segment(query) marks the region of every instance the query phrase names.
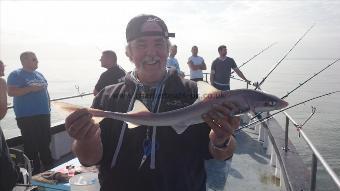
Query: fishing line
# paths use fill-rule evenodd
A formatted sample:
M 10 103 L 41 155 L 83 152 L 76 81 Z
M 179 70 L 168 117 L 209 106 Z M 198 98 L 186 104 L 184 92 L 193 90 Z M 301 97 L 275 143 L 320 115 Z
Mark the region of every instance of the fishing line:
M 278 66 L 288 55 L 296 46 L 307 34 L 315 25 L 314 23 L 303 35 L 301 38 L 300 36 L 300 38 L 284 56 L 270 71 L 261 81 L 255 89 L 256 90 L 261 86 L 268 77 Z
M 325 67 L 321 70 L 313 75 L 303 82 L 302 83 L 298 83 L 300 84 L 292 90 L 290 91 L 285 95 L 281 97 L 281 99 L 285 99 L 286 98 L 292 93 L 299 88 L 312 79 L 325 70 L 336 63 L 340 60 L 340 58 L 337 59 L 330 64 Z M 261 112 L 255 115 L 255 116 L 251 118 L 251 120 L 257 117 L 261 114 L 263 113 Z
M 250 123 L 241 127 L 234 131 L 237 132 L 238 132 L 242 129 L 258 123 L 266 121 L 270 119 L 275 115 L 282 112 L 297 106 L 313 100 L 316 99 L 329 95 L 340 92 L 339 90 L 337 91 L 330 92 L 316 97 L 314 97 L 309 99 L 293 105 L 286 108 L 280 110 L 262 119 L 260 119 L 256 121 Z
M 336 63 L 340 60 L 340 58 L 337 59 L 330 64 L 323 68 L 323 69 L 316 73 L 312 76 L 306 80 L 302 83 L 298 83 L 300 84 L 295 88 L 282 97 L 281 98 L 281 99 L 285 99 L 287 97 L 293 92 L 299 88 L 307 82 L 318 75 L 319 74 L 328 68 Z
M 252 60 L 256 57 L 263 53 L 263 52 L 267 50 L 276 44 L 278 43 L 276 42 L 273 43 L 264 49 L 260 51 L 260 52 L 256 54 L 245 62 L 238 67 L 239 69 L 246 64 Z M 229 74 L 231 75 L 236 71 L 233 71 Z

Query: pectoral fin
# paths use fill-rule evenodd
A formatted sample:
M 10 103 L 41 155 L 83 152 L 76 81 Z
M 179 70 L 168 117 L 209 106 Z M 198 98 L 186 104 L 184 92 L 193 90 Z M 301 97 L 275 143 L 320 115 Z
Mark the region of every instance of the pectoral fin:
M 127 112 L 129 114 L 133 114 L 143 112 L 150 112 L 147 108 L 141 101 L 137 100 L 135 100 L 133 108 L 131 111 Z
M 172 125 L 172 127 L 176 132 L 177 134 L 181 134 L 186 130 L 189 125 L 183 123 L 179 123 L 179 124 Z
M 135 124 L 130 122 L 126 122 L 128 127 L 128 128 L 133 129 L 131 128 L 135 128 L 141 125 L 138 124 Z
M 101 117 L 93 117 L 94 122 L 97 124 L 98 124 L 105 118 Z

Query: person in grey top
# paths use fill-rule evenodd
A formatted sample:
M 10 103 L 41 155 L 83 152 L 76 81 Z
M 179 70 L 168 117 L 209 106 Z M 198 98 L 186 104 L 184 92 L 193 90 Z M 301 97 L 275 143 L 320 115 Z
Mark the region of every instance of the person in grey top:
M 250 82 L 239 69 L 236 64 L 233 58 L 227 57 L 227 49 L 225 45 L 222 45 L 218 47 L 218 51 L 220 56 L 214 60 L 211 66 L 211 68 L 210 83 L 217 89 L 225 91 L 230 90 L 230 79 L 231 69 L 233 69 L 237 75 L 248 83 L 250 84 Z

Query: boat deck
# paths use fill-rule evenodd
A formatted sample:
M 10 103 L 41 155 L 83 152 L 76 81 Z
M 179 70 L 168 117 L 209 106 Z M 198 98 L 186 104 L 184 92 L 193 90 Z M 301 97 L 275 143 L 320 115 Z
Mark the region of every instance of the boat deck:
M 217 186 L 221 185 L 222 189 L 212 189 L 215 191 L 220 190 L 229 191 L 268 190 L 272 191 L 279 190 L 286 190 L 287 182 L 291 189 L 289 190 L 310 190 L 308 186 L 309 185 L 308 178 L 307 168 L 303 166 L 302 161 L 297 160 L 298 157 L 293 145 L 289 141 L 289 152 L 283 152 L 281 148 L 282 148 L 284 141 L 284 132 L 277 122 L 269 120 L 268 122 L 271 127 L 267 134 L 263 133 L 263 130 L 255 130 L 246 128 L 236 134 L 237 148 L 232 159 L 231 166 L 229 170 L 229 174 L 226 185 L 222 184 L 216 184 Z M 67 136 L 62 123 L 55 127 L 52 140 L 54 147 L 55 155 L 60 156 L 55 165 L 57 166 L 75 157 L 70 151 L 72 139 Z M 268 150 L 262 146 L 267 144 L 271 151 L 276 151 L 279 155 L 270 156 Z M 282 167 L 283 164 L 282 172 L 275 172 L 276 168 L 271 165 L 272 161 L 275 164 Z M 217 179 L 212 179 L 214 183 L 221 183 L 221 174 L 214 174 Z M 265 140 L 265 142 L 258 141 L 258 136 Z M 16 140 L 11 140 L 10 144 L 13 144 L 21 139 Z M 280 181 L 274 174 L 282 176 Z M 268 144 L 269 141 L 276 145 L 274 149 L 271 143 Z M 287 173 L 286 179 L 282 173 Z M 258 132 L 262 132 L 260 137 Z M 62 152 L 61 149 L 67 149 Z M 268 127 L 262 129 L 268 129 Z M 264 138 L 266 135 L 267 139 Z M 207 191 L 212 191 L 211 189 Z
M 231 167 L 228 178 L 226 186 L 224 190 L 232 191 L 231 190 L 243 191 L 253 190 L 251 191 L 276 190 L 281 190 L 280 185 L 280 180 L 274 176 L 273 177 L 275 169 L 270 164 L 270 157 L 267 153 L 267 150 L 263 148 L 262 143 L 258 139 L 258 133 L 254 130 L 246 128 L 239 132 L 236 136 L 237 143 L 237 148 L 233 157 Z

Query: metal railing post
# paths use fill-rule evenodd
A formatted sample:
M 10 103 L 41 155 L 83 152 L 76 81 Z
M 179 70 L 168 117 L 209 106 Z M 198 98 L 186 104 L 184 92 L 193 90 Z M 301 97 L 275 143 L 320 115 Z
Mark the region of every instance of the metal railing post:
M 312 165 L 311 180 L 311 191 L 315 191 L 316 187 L 316 182 L 317 166 L 317 158 L 315 154 L 313 152 L 312 159 Z
M 288 117 L 286 115 L 286 119 L 285 132 L 285 144 L 284 148 L 285 152 L 287 152 L 289 148 L 288 147 L 288 135 L 289 121 L 290 121 Z

